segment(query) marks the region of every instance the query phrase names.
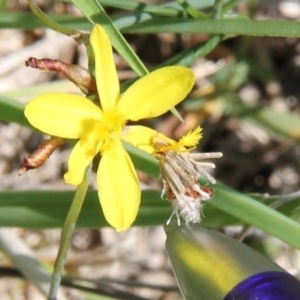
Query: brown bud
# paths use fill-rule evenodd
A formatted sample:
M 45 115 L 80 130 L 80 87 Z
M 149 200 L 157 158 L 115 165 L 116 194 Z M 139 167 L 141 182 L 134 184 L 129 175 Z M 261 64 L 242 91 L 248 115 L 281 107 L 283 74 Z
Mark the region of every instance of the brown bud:
M 44 163 L 51 155 L 55 150 L 56 149 L 65 143 L 65 139 L 56 137 L 51 137 L 51 138 L 42 142 L 37 149 L 30 156 L 26 158 L 24 157 L 22 160 L 21 168 L 19 170 L 18 175 L 20 176 L 29 170 L 38 168 L 39 167 L 43 165 Z
M 97 92 L 96 84 L 95 79 L 88 70 L 82 67 L 76 65 L 70 64 L 65 63 L 59 60 L 45 59 L 38 59 L 32 57 L 25 61 L 25 65 L 34 68 L 41 70 L 48 71 L 55 71 L 60 73 L 67 77 L 71 81 L 77 86 L 78 86 L 83 93 L 87 95 L 94 94 Z

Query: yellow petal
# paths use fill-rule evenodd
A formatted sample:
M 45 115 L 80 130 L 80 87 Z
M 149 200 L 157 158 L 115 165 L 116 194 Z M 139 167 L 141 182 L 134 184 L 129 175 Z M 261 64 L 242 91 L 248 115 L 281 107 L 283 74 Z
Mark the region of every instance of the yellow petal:
M 121 114 L 123 114 L 128 120 L 132 120 L 134 121 L 145 118 L 150 118 L 158 116 L 166 112 L 184 99 L 191 90 L 195 82 L 195 77 L 191 70 L 187 68 L 179 66 L 172 66 L 159 69 L 146 75 L 137 81 L 130 87 L 126 91 L 122 96 L 118 104 L 118 108 Z
M 71 139 L 79 138 L 84 135 L 95 121 L 99 122 L 102 118 L 102 112 L 99 107 L 98 107 L 89 100 L 79 95 L 58 93 L 49 93 L 40 96 L 32 100 L 26 105 L 24 113 L 30 124 L 41 131 L 50 135 Z
M 140 202 L 141 192 L 136 172 L 129 156 L 120 142 L 114 148 L 103 153 L 97 174 L 98 194 L 104 215 L 108 223 L 119 231 L 128 229 L 132 224 L 136 218 Z
M 100 97 L 101 106 L 104 111 L 114 109 L 120 97 L 120 89 L 118 77 L 114 61 L 111 43 L 108 36 L 105 31 L 104 28 L 99 25 L 95 25 L 91 33 L 90 41 L 94 51 L 95 59 L 95 71 L 98 93 Z
M 133 126 L 126 126 L 123 130 L 122 134 L 122 138 L 125 142 L 129 143 L 135 147 L 146 152 L 150 154 L 154 154 L 153 141 L 154 137 L 158 135 L 158 132 L 150 128 L 142 126 L 135 125 Z
M 80 139 L 75 146 L 72 151 L 69 158 L 68 163 L 68 172 L 64 176 L 65 182 L 69 184 L 75 185 L 79 185 L 82 181 L 84 176 L 85 171 L 88 166 L 99 151 L 102 143 L 92 143 L 87 139 Z

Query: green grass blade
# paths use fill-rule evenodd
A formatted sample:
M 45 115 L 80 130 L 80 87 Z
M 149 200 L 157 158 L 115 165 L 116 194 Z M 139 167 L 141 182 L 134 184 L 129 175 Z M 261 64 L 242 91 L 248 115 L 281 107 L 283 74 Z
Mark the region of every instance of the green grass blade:
M 259 228 L 268 233 L 299 249 L 300 249 L 300 241 L 298 238 L 300 228 L 300 224 L 271 208 L 249 197 L 234 191 L 219 184 L 216 187 L 216 196 L 211 200 L 207 202 L 204 208 L 204 215 L 201 225 L 209 227 L 216 227 L 246 223 Z M 74 194 L 72 191 L 27 191 L 9 192 L 0 192 L 0 226 L 5 227 L 44 228 L 62 227 L 71 204 Z M 139 226 L 151 226 L 164 224 L 171 214 L 171 204 L 167 201 L 160 200 L 160 191 L 142 191 L 142 201 L 138 216 L 134 225 Z M 99 228 L 107 225 L 100 207 L 98 196 L 96 191 L 89 191 L 85 200 L 77 223 L 77 227 L 86 228 Z M 290 213 L 291 206 L 283 206 L 282 210 Z M 296 199 L 292 207 L 294 207 L 300 201 Z
M 14 122 L 24 126 L 30 127 L 29 123 L 25 117 L 23 112 L 24 110 L 24 104 L 21 103 L 12 99 L 1 96 L 0 99 L 0 119 L 1 121 Z
M 7 227 L 42 228 L 47 228 L 62 227 L 72 202 L 75 191 L 26 191 L 8 192 L 0 192 L 0 227 Z M 138 218 L 135 225 L 158 225 L 162 224 L 167 220 L 171 213 L 171 205 L 166 201 L 162 201 L 159 196 L 159 192 L 147 191 L 143 193 L 143 199 Z M 97 228 L 108 225 L 105 220 L 99 204 L 97 191 L 89 191 L 85 200 L 76 226 L 84 228 Z
M 28 3 L 31 10 L 35 16 L 39 19 L 42 24 L 48 28 L 50 28 L 56 31 L 69 36 L 76 35 L 80 34 L 80 32 L 74 29 L 71 29 L 67 27 L 62 26 L 60 23 L 56 22 L 52 19 L 39 8 L 38 5 L 31 0 L 28 0 Z
M 221 13 L 221 16 L 225 15 L 226 13 L 232 9 L 234 9 L 234 8 L 238 3 L 242 1 L 243 0 L 230 0 L 225 4 L 223 5 Z
M 170 1 L 164 4 L 156 5 L 150 5 L 145 3 L 145 1 L 135 0 L 97 0 L 100 4 L 105 6 L 123 9 L 130 10 L 134 10 L 143 11 L 155 14 L 160 14 L 165 11 L 166 14 L 169 14 L 169 16 L 173 16 L 174 10 L 181 11 L 182 9 L 181 5 L 179 5 L 177 1 Z M 189 5 L 200 10 L 205 9 L 214 5 L 215 0 L 188 0 Z M 229 0 L 224 2 L 228 4 L 234 0 Z
M 198 58 L 203 57 L 207 54 L 211 52 L 224 38 L 220 36 L 213 36 L 206 41 L 196 45 L 190 48 L 183 51 L 177 55 L 166 61 L 158 67 L 161 67 L 171 65 L 180 65 L 185 66 L 187 67 L 192 65 Z
M 112 45 L 127 62 L 134 71 L 140 76 L 142 76 L 148 73 L 146 68 L 128 44 L 122 35 L 119 31 L 114 25 L 111 20 L 101 6 L 96 0 L 90 0 L 88 3 L 84 1 L 78 0 L 71 1 L 77 6 L 92 24 L 100 23 L 105 29 L 110 38 Z
M 195 8 L 195 7 L 191 5 L 185 0 L 177 0 L 178 3 L 189 16 L 195 19 L 208 18 L 209 18 L 209 15 L 205 14 L 206 13 L 201 12 Z
M 199 34 L 199 33 L 214 34 L 238 35 L 261 36 L 292 37 L 300 37 L 300 23 L 293 21 L 257 21 L 242 19 L 217 19 L 206 20 L 184 19 L 176 18 L 162 19 L 154 18 L 156 19 L 147 20 L 141 23 L 135 24 L 123 29 L 123 32 L 132 33 L 161 33 L 165 32 Z
M 41 27 L 45 27 L 38 19 L 34 17 L 32 13 L 14 13 L 0 12 L 0 29 L 11 28 L 24 29 L 32 29 Z M 71 28 L 75 28 L 83 30 L 89 30 L 92 28 L 91 24 L 87 21 L 85 17 L 79 17 L 67 15 L 57 15 L 49 14 L 48 16 L 54 21 L 64 26 Z
M 275 210 L 245 195 L 235 191 L 221 184 L 216 184 L 216 195 L 209 203 L 229 214 L 231 214 L 247 223 L 260 229 L 278 238 L 296 248 L 300 249 L 300 241 L 299 237 L 300 229 L 300 223 L 297 222 Z
M 101 0 L 97 1 L 102 5 L 105 6 L 137 12 L 138 13 L 147 13 L 156 15 L 172 17 L 176 17 L 183 16 L 184 12 L 181 10 L 180 6 L 176 5 L 176 6 L 168 3 L 167 5 L 153 5 L 139 2 L 131 0 Z

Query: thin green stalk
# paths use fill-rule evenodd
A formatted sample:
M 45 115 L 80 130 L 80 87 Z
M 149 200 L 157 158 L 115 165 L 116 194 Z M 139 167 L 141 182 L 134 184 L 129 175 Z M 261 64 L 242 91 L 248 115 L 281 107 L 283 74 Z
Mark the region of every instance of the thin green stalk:
M 203 57 L 212 51 L 221 41 L 226 39 L 228 37 L 226 36 L 216 35 L 211 37 L 204 42 L 202 42 L 188 49 L 184 50 L 180 53 L 174 56 L 160 65 L 158 67 L 162 67 L 170 65 L 180 65 L 188 67 L 192 65 L 198 58 Z
M 49 293 L 48 300 L 57 300 L 57 295 L 58 289 L 60 285 L 62 274 L 64 267 L 67 255 L 75 227 L 75 225 L 82 207 L 89 184 L 89 180 L 91 172 L 91 164 L 87 169 L 84 177 L 82 183 L 78 187 L 71 206 L 66 219 L 62 232 L 60 245 L 58 254 L 55 263 L 54 269 L 51 280 L 51 284 Z
M 196 19 L 208 18 L 210 17 L 206 14 L 197 10 L 197 9 L 190 5 L 189 4 L 186 0 L 176 0 L 182 7 L 187 13 L 189 15 L 193 18 Z
M 133 69 L 140 77 L 145 75 L 149 73 L 147 69 L 139 58 L 126 41 L 124 37 L 114 25 L 112 21 L 103 8 L 100 3 L 95 0 L 86 1 L 72 0 L 72 1 L 82 12 L 86 17 L 93 25 L 97 23 L 101 24 L 104 28 L 109 36 L 113 46 L 122 56 Z
M 63 34 L 69 35 L 73 35 L 75 33 L 73 30 L 60 25 L 60 24 L 52 20 L 44 13 L 43 14 L 42 10 L 37 6 L 38 5 L 31 0 L 28 0 L 28 4 L 32 12 L 41 22 L 43 24 L 47 27 L 52 29 Z
M 240 1 L 241 3 L 241 0 L 231 0 L 229 1 L 225 4 L 224 4 L 222 8 L 221 13 L 220 15 L 223 16 L 229 11 L 233 9 Z
M 215 0 L 215 3 L 213 9 L 212 16 L 214 19 L 218 19 L 221 15 L 223 4 L 223 0 Z

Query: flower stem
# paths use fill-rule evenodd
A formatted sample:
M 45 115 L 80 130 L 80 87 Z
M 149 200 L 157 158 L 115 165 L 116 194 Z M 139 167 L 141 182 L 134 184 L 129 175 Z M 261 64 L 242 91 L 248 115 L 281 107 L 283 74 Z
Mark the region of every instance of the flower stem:
M 54 268 L 53 274 L 52 274 L 50 290 L 48 296 L 47 300 L 57 300 L 57 295 L 58 289 L 60 285 L 62 274 L 64 266 L 74 230 L 75 226 L 77 220 L 83 204 L 88 187 L 91 170 L 91 166 L 89 166 L 86 171 L 85 175 L 81 184 L 78 186 L 72 203 L 62 230 L 61 239 L 59 250 L 55 263 Z

